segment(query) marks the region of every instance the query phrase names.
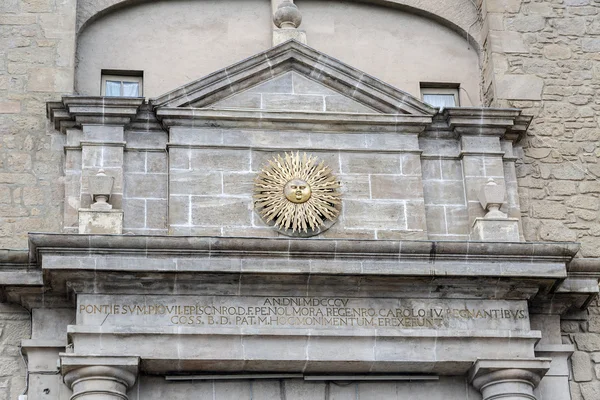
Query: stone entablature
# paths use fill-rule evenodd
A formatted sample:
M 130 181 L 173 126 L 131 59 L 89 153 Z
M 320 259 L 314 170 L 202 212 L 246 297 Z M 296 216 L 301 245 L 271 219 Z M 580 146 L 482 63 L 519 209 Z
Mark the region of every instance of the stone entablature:
M 573 347 L 548 344 L 547 329 L 540 331 L 538 310 L 578 309 L 597 293 L 574 288 L 565 267 L 578 250 L 577 244 L 334 240 L 108 235 L 31 234 L 28 260 L 12 255 L 14 267 L 28 268 L 39 279 L 15 281 L 7 291 L 11 299 L 33 310 L 35 339 L 22 343 L 32 366 L 46 372 L 44 383 L 65 394 L 66 389 L 50 373 L 59 357 L 65 384 L 83 399 L 92 392 L 123 399 L 138 380 L 153 375 L 241 372 L 295 374 L 302 377 L 343 372 L 349 376 L 369 374 L 421 373 L 433 379 L 463 374 L 488 399 L 499 393 L 529 399 L 545 373 L 553 380 L 566 377 L 563 363 Z M 347 312 L 365 315 L 348 316 Z

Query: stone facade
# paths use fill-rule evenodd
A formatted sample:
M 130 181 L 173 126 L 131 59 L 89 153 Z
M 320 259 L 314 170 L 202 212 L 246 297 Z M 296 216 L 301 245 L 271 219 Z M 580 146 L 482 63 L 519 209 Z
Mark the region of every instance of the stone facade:
M 566 0 L 562 2 L 486 1 L 483 7 L 487 7 L 488 47 L 488 69 L 494 70 L 494 84 L 490 85 L 488 104 L 523 108 L 525 113 L 534 117 L 519 153 L 517 170 L 525 239 L 530 240 L 555 241 L 577 241 L 582 243 L 580 257 L 600 257 L 600 174 L 598 88 L 600 65 L 597 58 L 597 45 L 600 41 L 600 3 L 584 0 Z M 573 399 L 594 399 L 600 395 L 600 383 L 590 360 L 594 347 L 589 345 L 597 339 L 597 307 L 591 306 L 586 314 L 562 323 L 565 340 L 576 343 L 578 350 L 573 356 Z
M 116 179 L 111 204 L 123 211 L 122 232 L 128 235 L 196 235 L 275 238 L 281 235 L 263 223 L 252 209 L 251 182 L 265 160 L 287 147 L 311 151 L 327 161 L 345 182 L 343 212 L 338 222 L 319 239 L 469 241 L 486 235 L 473 236 L 473 224 L 485 214 L 478 199 L 479 188 L 491 177 L 507 187 L 507 203 L 502 209 L 511 219 L 510 236 L 529 242 L 581 242 L 580 250 L 561 278 L 546 270 L 557 287 L 528 283 L 527 289 L 540 291 L 537 297 L 502 286 L 505 298 L 533 299 L 531 329 L 544 332 L 534 356 L 555 358 L 554 366 L 526 365 L 510 376 L 497 377 L 531 382 L 521 395 L 533 393 L 543 399 L 565 395 L 566 380 L 570 381 L 572 400 L 590 400 L 600 397 L 600 313 L 596 299 L 600 234 L 600 114 L 599 99 L 600 3 L 594 0 L 533 1 L 502 0 L 454 1 L 400 1 L 380 2 L 439 21 L 466 38 L 467 52 L 479 51 L 481 78 L 480 93 L 459 94 L 466 104 L 519 109 L 523 112 L 477 116 L 450 110 L 433 118 L 431 110 L 419 110 L 429 121 L 357 119 L 346 114 L 414 112 L 415 103 L 398 101 L 400 110 L 382 106 L 388 100 L 354 97 L 362 76 L 347 88 L 334 79 L 327 81 L 299 67 L 250 88 L 228 83 L 230 92 L 216 91 L 184 105 L 176 90 L 154 102 L 133 101 L 118 104 L 117 118 L 100 125 L 91 115 L 105 109 L 105 105 L 69 97 L 58 106 L 61 96 L 75 93 L 76 43 L 94 22 L 132 6 L 125 0 L 5 0 L 0 6 L 0 249 L 28 248 L 28 233 L 37 231 L 73 234 L 80 232 L 80 211 L 92 204 L 86 178 L 101 168 Z M 71 309 L 54 292 L 41 304 L 34 293 L 42 284 L 42 260 L 17 260 L 10 250 L 0 260 L 0 400 L 17 398 L 25 388 L 25 372 L 18 346 L 21 339 L 29 360 L 31 398 L 46 387 L 60 399 L 70 391 L 52 373 L 54 365 L 43 365 L 37 370 L 30 364 L 41 351 L 64 351 L 65 326 L 72 323 Z M 404 394 L 410 390 L 405 384 L 356 383 L 346 387 L 329 383 L 308 385 L 293 379 L 261 384 L 245 379 L 236 384 L 183 382 L 180 393 L 224 393 L 218 396 L 265 396 L 269 398 L 345 398 L 351 393 L 368 397 Z M 302 37 L 323 47 L 331 46 L 346 21 L 319 20 L 320 2 L 296 2 L 310 11 Z M 495 367 L 480 363 L 460 381 L 441 376 L 441 385 L 457 396 L 476 398 Z M 138 360 L 106 360 L 103 373 L 132 386 L 127 374 L 138 374 Z M 377 69 L 352 53 L 350 44 L 335 54 L 352 66 L 364 64 L 371 74 L 404 79 L 395 70 Z M 68 383 L 98 367 L 81 364 L 90 361 L 63 357 L 63 375 Z M 162 390 L 157 380 L 143 375 L 132 398 L 149 398 Z M 29 312 L 13 303 L 35 310 L 51 309 L 57 314 L 32 331 Z M 219 39 L 237 37 L 241 42 L 247 21 L 216 28 Z M 242 260 L 206 263 L 219 274 L 246 267 Z M 489 130 L 503 118 L 512 121 L 489 137 L 470 137 L 482 126 Z M 201 116 L 180 111 L 154 112 L 157 107 L 206 107 Z M 310 119 L 312 114 L 322 112 L 337 113 L 335 130 L 327 126 L 331 121 Z M 277 119 L 280 111 L 306 113 L 291 123 Z M 422 396 L 435 396 L 440 386 L 422 382 Z M 386 85 L 370 82 L 372 89 L 398 100 Z M 294 260 L 284 263 L 292 277 L 305 263 Z M 261 113 L 261 122 L 246 122 L 232 128 L 231 120 L 251 120 L 251 113 Z M 59 270 L 59 264 L 52 253 L 43 271 Z M 372 265 L 361 262 L 347 265 L 355 274 Z M 119 269 L 119 261 L 104 265 L 100 256 L 95 267 Z M 251 49 L 271 40 L 256 34 Z M 160 261 L 143 259 L 158 270 L 166 267 Z M 72 331 L 74 338 L 83 338 L 94 332 Z M 258 270 L 274 261 L 263 261 L 249 266 Z M 566 363 L 571 343 L 575 348 L 569 368 Z M 369 6 L 361 6 L 356 15 L 368 16 Z M 73 265 L 84 265 L 90 260 L 73 258 Z M 46 272 L 59 282 L 63 272 Z M 232 62 L 254 53 L 231 55 Z M 510 278 L 531 279 L 524 271 Z M 206 73 L 221 67 L 217 58 Z M 372 15 L 383 15 L 388 9 L 376 8 Z M 184 255 L 175 266 L 187 268 Z M 433 274 L 454 271 L 435 267 Z M 327 55 L 317 57 L 327 68 Z M 211 121 L 204 126 L 194 124 L 201 119 Z M 397 129 L 407 130 L 400 142 Z M 377 132 L 368 131 L 369 124 L 378 126 Z

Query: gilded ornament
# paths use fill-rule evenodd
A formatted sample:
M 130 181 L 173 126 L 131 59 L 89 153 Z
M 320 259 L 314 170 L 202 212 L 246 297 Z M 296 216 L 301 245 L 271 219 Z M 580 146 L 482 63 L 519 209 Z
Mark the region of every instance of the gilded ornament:
M 319 233 L 328 222 L 334 222 L 340 213 L 341 201 L 339 189 L 340 185 L 330 168 L 313 156 L 297 153 L 285 153 L 283 157 L 279 155 L 270 160 L 255 179 L 254 194 L 254 201 L 256 209 L 266 223 L 271 224 L 285 233 Z

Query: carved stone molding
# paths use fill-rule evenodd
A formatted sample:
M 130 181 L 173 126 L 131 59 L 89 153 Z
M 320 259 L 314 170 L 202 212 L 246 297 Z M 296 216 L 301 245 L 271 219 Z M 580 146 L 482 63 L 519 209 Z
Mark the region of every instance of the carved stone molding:
M 481 392 L 483 400 L 509 399 L 514 400 L 537 400 L 534 391 L 550 367 L 551 359 L 545 358 L 539 358 L 537 359 L 484 360 L 478 360 L 471 369 L 469 373 L 469 379 L 474 387 Z
M 133 386 L 137 377 L 139 362 L 138 357 L 101 357 L 64 354 L 61 357 L 61 369 L 65 383 L 74 391 L 71 400 L 111 399 L 128 400 L 127 391 Z

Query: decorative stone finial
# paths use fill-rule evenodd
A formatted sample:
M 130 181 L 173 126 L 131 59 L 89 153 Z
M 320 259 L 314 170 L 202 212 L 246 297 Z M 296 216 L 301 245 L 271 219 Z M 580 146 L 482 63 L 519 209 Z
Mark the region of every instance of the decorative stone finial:
M 273 16 L 273 21 L 275 25 L 279 28 L 284 29 L 294 29 L 299 27 L 302 20 L 302 16 L 298 8 L 292 1 L 288 0 L 283 0 L 279 5 L 277 10 Z
M 113 206 L 108 203 L 112 190 L 114 182 L 114 177 L 108 176 L 106 175 L 104 170 L 100 169 L 96 175 L 89 177 L 89 190 L 94 202 L 90 207 L 91 209 L 98 210 L 111 210 Z
M 505 191 L 504 187 L 497 184 L 493 178 L 489 178 L 487 184 L 482 187 L 479 193 L 479 200 L 483 208 L 488 211 L 484 218 L 507 218 L 507 215 L 499 210 L 499 209 L 505 201 Z

